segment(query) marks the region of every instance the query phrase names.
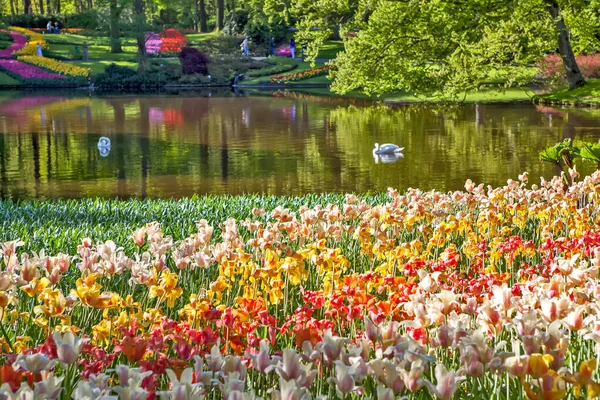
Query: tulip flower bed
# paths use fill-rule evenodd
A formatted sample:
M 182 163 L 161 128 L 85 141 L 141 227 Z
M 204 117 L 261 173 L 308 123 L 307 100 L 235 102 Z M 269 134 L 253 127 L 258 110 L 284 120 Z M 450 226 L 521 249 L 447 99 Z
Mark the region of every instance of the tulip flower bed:
M 19 50 L 14 52 L 13 54 L 18 56 L 29 55 L 37 55 L 37 45 L 40 44 L 44 50 L 47 48 L 47 44 L 43 35 L 24 28 L 16 27 L 10 27 L 10 30 L 18 32 L 23 35 L 25 35 L 28 39 L 27 43 Z
M 0 58 L 12 58 L 13 54 L 14 53 L 22 49 L 25 45 L 27 41 L 26 37 L 18 33 L 14 32 L 10 32 L 10 36 L 12 37 L 13 41 L 10 47 L 0 51 Z
M 90 69 L 86 68 L 80 67 L 76 65 L 69 64 L 55 60 L 50 58 L 37 56 L 19 56 L 18 60 L 44 68 L 51 71 L 57 72 L 63 75 L 68 75 L 74 77 L 87 78 L 90 73 Z
M 297 81 L 307 79 L 326 74 L 330 70 L 331 66 L 324 66 L 322 67 L 312 68 L 307 70 L 295 73 L 284 75 L 276 75 L 270 78 L 270 82 L 275 83 L 284 83 Z
M 11 235 L 6 225 L 39 212 L 45 215 L 71 215 L 68 230 L 42 226 L 34 237 L 14 237 L 2 244 L 0 283 L 0 343 L 6 356 L 0 371 L 0 395 L 6 398 L 141 399 L 223 399 L 397 398 L 515 398 L 546 399 L 598 397 L 600 393 L 596 355 L 600 350 L 600 242 L 599 215 L 600 172 L 566 188 L 560 176 L 528 188 L 526 174 L 498 189 L 466 182 L 465 191 L 445 193 L 410 190 L 403 196 L 390 189 L 387 198 L 360 198 L 351 194 L 328 205 L 331 196 L 313 197 L 307 206 L 260 208 L 274 203 L 258 197 L 224 198 L 218 208 L 209 206 L 219 198 L 165 202 L 162 212 L 175 226 L 146 223 L 133 231 L 128 241 L 115 229 L 117 243 L 83 238 L 73 254 L 67 254 L 70 240 L 77 232 L 103 234 L 88 224 L 94 217 L 77 210 L 78 202 L 1 205 L 5 218 L 2 236 Z M 81 202 L 95 213 L 103 210 L 116 218 L 113 225 L 120 226 L 119 219 L 139 218 L 143 202 Z M 194 232 L 180 230 L 195 201 L 203 212 L 220 214 L 196 222 Z M 54 238 L 47 245 L 66 248 L 51 255 L 31 246 L 45 233 Z

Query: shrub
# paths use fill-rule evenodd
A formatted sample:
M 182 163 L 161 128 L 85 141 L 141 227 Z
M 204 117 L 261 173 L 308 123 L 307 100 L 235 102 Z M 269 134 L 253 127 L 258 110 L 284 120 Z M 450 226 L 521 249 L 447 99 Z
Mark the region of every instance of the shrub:
M 564 77 L 565 73 L 564 66 L 562 59 L 558 54 L 553 53 L 538 60 L 537 65 L 540 70 L 541 76 L 549 78 Z M 576 56 L 576 60 L 582 74 L 586 78 L 600 78 L 600 54 L 598 54 Z
M 186 47 L 181 50 L 179 57 L 182 69 L 182 73 L 185 75 L 197 74 L 208 75 L 208 64 L 209 60 L 207 56 L 197 49 L 189 47 Z
M 249 71 L 245 75 L 250 78 L 262 77 L 276 74 L 280 74 L 294 70 L 299 65 L 296 63 L 291 63 L 287 64 L 277 64 L 256 70 Z
M 236 10 L 229 13 L 228 14 L 224 22 L 223 33 L 227 35 L 233 36 L 240 35 L 244 32 L 246 26 L 249 20 L 249 12 L 246 10 Z
M 4 21 L 9 25 L 14 26 L 25 28 L 40 28 L 45 29 L 50 21 L 54 23 L 58 22 L 60 26 L 64 26 L 63 19 L 60 17 L 53 15 L 46 15 L 19 14 L 15 15 L 10 15 L 3 17 Z
M 94 30 L 99 27 L 99 16 L 98 11 L 94 10 L 86 10 L 79 13 L 70 15 L 65 18 L 64 25 L 65 28 L 78 28 L 83 29 Z
M 187 38 L 179 31 L 175 29 L 171 28 L 166 30 L 160 34 L 161 41 L 160 48 L 161 53 L 176 53 L 181 52 L 182 48 L 186 46 L 187 42 Z
M 151 65 L 150 70 L 143 74 L 139 74 L 131 68 L 111 64 L 106 69 L 104 73 L 96 77 L 94 84 L 101 89 L 140 90 L 157 89 L 169 83 L 177 82 L 179 76 L 179 68 L 176 66 L 161 66 Z

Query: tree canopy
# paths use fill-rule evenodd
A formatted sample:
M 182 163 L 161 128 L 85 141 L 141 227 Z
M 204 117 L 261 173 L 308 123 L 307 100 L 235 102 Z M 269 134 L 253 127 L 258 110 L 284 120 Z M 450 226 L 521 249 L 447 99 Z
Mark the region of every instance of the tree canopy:
M 302 36 L 313 43 L 310 49 L 313 55 L 316 47 L 333 29 L 335 25 L 339 26 L 345 42 L 345 52 L 339 54 L 335 62 L 333 90 L 343 93 L 362 87 L 367 93 L 382 93 L 401 89 L 410 92 L 445 95 L 476 89 L 489 80 L 506 80 L 509 84 L 522 81 L 526 75 L 523 69 L 515 68 L 533 64 L 546 52 L 559 51 L 567 68 L 567 77 L 572 87 L 581 85 L 583 81 L 575 62 L 571 49 L 578 53 L 600 48 L 600 2 L 596 0 L 374 0 L 319 0 L 308 6 L 309 0 L 296 0 L 296 5 L 307 5 L 300 25 L 303 29 Z M 314 26 L 322 28 L 315 32 Z

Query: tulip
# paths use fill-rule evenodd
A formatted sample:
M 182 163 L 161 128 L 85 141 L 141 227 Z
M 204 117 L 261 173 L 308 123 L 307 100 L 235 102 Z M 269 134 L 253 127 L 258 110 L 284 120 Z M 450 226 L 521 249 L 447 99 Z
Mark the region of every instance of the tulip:
M 90 340 L 89 338 L 82 338 L 75 336 L 71 331 L 67 331 L 64 335 L 57 331 L 53 334 L 53 338 L 57 346 L 57 354 L 60 361 L 66 364 L 72 364 L 76 362 L 78 358 L 80 350 L 82 345 Z
M 434 385 L 429 381 L 425 379 L 424 383 L 432 394 L 433 394 L 438 398 L 442 400 L 450 400 L 453 396 L 457 389 L 457 382 L 464 379 L 464 377 L 458 377 L 455 372 L 449 372 L 443 364 L 437 364 L 435 369 L 436 385 Z
M 44 371 L 50 370 L 57 364 L 56 360 L 51 360 L 46 354 L 42 353 L 35 353 L 30 355 L 26 355 L 20 354 L 17 358 L 15 362 L 16 365 L 26 370 L 35 374 L 38 374 Z

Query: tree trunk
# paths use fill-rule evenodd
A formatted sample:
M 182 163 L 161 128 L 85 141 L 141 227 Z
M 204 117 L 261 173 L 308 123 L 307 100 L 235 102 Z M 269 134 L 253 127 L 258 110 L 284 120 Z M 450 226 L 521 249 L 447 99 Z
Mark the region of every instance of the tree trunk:
M 145 40 L 145 33 L 144 29 L 145 23 L 145 19 L 142 0 L 135 0 L 135 14 L 137 35 L 138 59 L 138 73 L 145 73 L 148 69 L 148 60 L 146 51 Z
M 46 10 L 49 15 L 52 14 L 51 1 L 52 0 L 46 0 Z
M 24 14 L 29 15 L 27 14 L 31 14 L 31 0 L 23 0 L 23 4 Z
M 45 14 L 44 7 L 44 0 L 39 0 L 39 10 L 41 15 L 44 15 Z
M 216 3 L 216 20 L 217 30 L 222 30 L 224 26 L 224 0 L 217 0 Z
M 198 6 L 199 6 L 198 12 L 199 24 L 199 28 L 200 32 L 204 33 L 207 32 L 207 20 L 206 9 L 205 0 L 199 0 Z
M 10 0 L 11 14 L 14 15 L 18 12 L 16 12 L 15 0 Z
M 61 0 L 56 0 L 56 1 L 55 5 L 56 3 L 55 12 L 56 14 L 60 14 L 61 12 Z
M 111 53 L 121 53 L 123 52 L 120 39 L 119 22 L 120 15 L 121 11 L 118 6 L 117 0 L 111 0 L 109 5 L 110 9 L 110 37 Z
M 585 81 L 577 64 L 572 48 L 569 37 L 569 33 L 564 21 L 560 15 L 559 7 L 556 1 L 551 1 L 549 7 L 550 13 L 556 22 L 559 34 L 558 42 L 560 55 L 563 61 L 570 90 L 584 85 Z

